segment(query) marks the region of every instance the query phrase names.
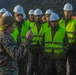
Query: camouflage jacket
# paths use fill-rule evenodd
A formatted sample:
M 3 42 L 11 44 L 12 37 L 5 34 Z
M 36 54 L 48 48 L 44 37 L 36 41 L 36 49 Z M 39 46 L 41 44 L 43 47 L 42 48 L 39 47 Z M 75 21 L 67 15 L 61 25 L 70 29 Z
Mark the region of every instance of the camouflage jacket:
M 26 43 L 21 43 L 19 47 L 18 46 L 15 42 L 14 40 L 8 33 L 4 32 L 0 32 L 0 75 L 18 75 L 19 70 L 18 69 L 18 65 L 17 61 L 21 58 L 27 53 L 25 52 L 29 50 L 26 49 Z

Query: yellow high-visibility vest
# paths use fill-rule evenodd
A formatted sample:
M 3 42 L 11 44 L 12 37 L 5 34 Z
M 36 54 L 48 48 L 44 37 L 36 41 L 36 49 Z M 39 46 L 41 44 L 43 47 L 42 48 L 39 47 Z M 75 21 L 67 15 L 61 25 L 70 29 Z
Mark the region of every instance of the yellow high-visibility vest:
M 69 21 L 67 25 L 65 25 L 65 22 L 62 18 L 59 22 L 59 25 L 64 28 L 66 29 L 68 37 L 69 43 L 75 43 L 76 33 L 76 20 L 73 19 L 69 20 Z
M 25 42 L 24 41 L 26 37 L 26 33 L 28 32 L 29 28 L 29 26 L 26 21 L 22 24 L 22 27 L 20 37 L 18 37 L 19 33 L 18 27 L 16 25 L 16 28 L 15 28 L 13 33 L 11 35 L 14 39 L 17 43 L 17 38 L 21 38 L 21 42 Z
M 30 25 L 30 27 L 32 31 L 34 36 L 33 35 L 33 39 L 32 44 L 36 44 L 37 42 L 37 41 L 41 44 L 42 43 L 42 39 L 44 32 L 47 28 L 48 24 L 47 26 L 47 23 L 45 23 L 41 24 L 41 27 L 39 33 L 38 32 L 37 26 L 35 22 L 32 22 Z
M 47 29 L 45 33 L 45 50 L 44 51 L 48 53 L 52 52 L 53 51 L 55 53 L 60 53 L 64 51 L 63 41 L 65 36 L 66 30 L 63 28 L 59 27 L 59 28 L 56 32 L 52 40 L 52 36 L 51 27 Z

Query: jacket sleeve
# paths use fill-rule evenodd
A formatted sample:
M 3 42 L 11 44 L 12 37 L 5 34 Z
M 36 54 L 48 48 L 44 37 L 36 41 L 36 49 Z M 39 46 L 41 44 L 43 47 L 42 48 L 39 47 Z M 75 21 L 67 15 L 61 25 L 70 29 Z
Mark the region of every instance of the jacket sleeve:
M 26 54 L 27 48 L 26 49 L 27 39 L 23 44 L 22 42 L 18 48 L 18 45 L 14 42 L 13 38 L 10 37 L 12 36 L 5 36 L 2 41 L 2 45 L 4 46 L 4 49 L 8 54 L 11 58 L 16 59 L 20 59 L 21 58 Z

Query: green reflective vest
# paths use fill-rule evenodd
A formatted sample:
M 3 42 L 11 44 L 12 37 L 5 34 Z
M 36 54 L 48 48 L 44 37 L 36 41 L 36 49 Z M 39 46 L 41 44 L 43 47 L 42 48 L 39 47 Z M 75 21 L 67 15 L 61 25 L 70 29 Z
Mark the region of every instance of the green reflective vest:
M 44 51 L 48 53 L 52 52 L 53 51 L 55 53 L 59 53 L 63 52 L 64 49 L 63 42 L 65 36 L 66 30 L 63 28 L 59 27 L 59 28 L 55 34 L 52 40 L 52 35 L 51 28 L 48 28 L 45 33 L 45 50 Z
M 68 24 L 66 26 L 64 20 L 63 19 L 59 21 L 59 25 L 64 28 L 66 29 L 68 37 L 69 43 L 75 43 L 76 33 L 76 20 L 73 19 L 69 20 Z
M 44 32 L 47 28 L 45 27 L 47 27 L 47 23 L 43 23 L 41 26 L 39 33 L 38 34 L 38 29 L 36 24 L 33 22 L 30 24 L 30 27 L 32 30 L 34 36 L 33 37 L 32 44 L 35 45 L 38 41 L 41 45 L 42 41 L 42 39 Z
M 17 38 L 21 38 L 21 42 L 24 42 L 26 34 L 29 29 L 29 26 L 26 21 L 22 24 L 22 27 L 20 37 L 17 35 L 19 35 L 19 31 L 17 25 L 16 28 L 15 27 L 14 31 L 11 35 L 17 43 Z

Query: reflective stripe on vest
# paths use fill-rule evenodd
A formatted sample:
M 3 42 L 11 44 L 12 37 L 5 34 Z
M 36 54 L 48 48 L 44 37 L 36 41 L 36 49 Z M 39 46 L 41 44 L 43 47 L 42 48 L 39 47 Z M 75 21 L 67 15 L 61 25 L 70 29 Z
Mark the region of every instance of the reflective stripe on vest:
M 37 35 L 32 36 L 34 37 L 32 43 L 32 44 L 36 44 L 37 42 L 38 41 L 41 45 L 42 43 L 42 36 L 38 35 L 40 36 Z
M 66 28 L 67 33 L 68 37 L 69 43 L 74 43 L 75 42 L 76 34 L 76 20 L 72 19 L 68 22 L 67 27 L 65 24 L 64 20 L 62 20 L 64 19 L 60 20 L 59 24 L 61 27 Z
M 63 46 L 63 42 L 66 31 L 66 30 L 60 27 L 54 36 L 53 41 L 52 39 L 51 28 L 48 28 L 45 33 L 45 50 L 44 51 L 48 53 L 52 52 L 53 51 L 55 53 L 59 53 L 63 52 L 64 48 Z
M 38 41 L 41 45 L 42 41 L 43 34 L 45 30 L 45 25 L 47 27 L 48 26 L 47 23 L 45 23 L 41 24 L 41 27 L 39 32 L 38 34 L 38 30 L 36 25 L 34 22 L 30 23 L 30 27 L 32 28 L 33 36 L 34 34 L 32 44 L 36 44 L 37 42 Z

